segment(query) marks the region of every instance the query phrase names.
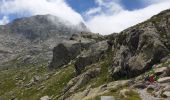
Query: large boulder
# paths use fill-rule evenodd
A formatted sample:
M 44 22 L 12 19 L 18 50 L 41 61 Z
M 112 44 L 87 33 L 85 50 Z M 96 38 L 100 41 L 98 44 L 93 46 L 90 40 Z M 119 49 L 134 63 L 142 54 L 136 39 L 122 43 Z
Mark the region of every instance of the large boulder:
M 51 69 L 58 68 L 69 63 L 71 60 L 75 58 L 80 54 L 81 50 L 81 44 L 77 42 L 73 41 L 68 41 L 70 42 L 61 43 L 56 46 L 53 50 L 53 57 L 52 61 L 49 66 Z
M 170 98 L 170 91 L 166 91 L 162 94 L 164 96 L 162 97 Z
M 103 57 L 108 48 L 108 46 L 107 41 L 103 41 L 96 43 L 90 46 L 88 50 L 81 53 L 81 54 L 78 58 L 75 63 L 76 73 L 79 74 L 80 74 L 83 69 L 87 66 L 97 62 Z
M 169 25 L 167 24 L 170 20 L 164 19 L 164 17 L 170 18 L 168 17 L 169 13 L 164 13 L 166 14 L 161 14 L 155 17 L 154 17 L 146 22 L 135 26 L 125 30 L 119 34 L 115 36 L 114 37 L 111 41 L 113 42 L 113 61 L 112 66 L 110 70 L 111 74 L 114 79 L 118 79 L 128 77 L 126 78 L 134 77 L 150 69 L 151 69 L 154 64 L 160 63 L 160 61 L 170 53 L 170 33 L 169 29 L 170 29 Z
M 155 70 L 155 74 L 159 76 L 160 75 L 164 73 L 168 70 L 168 67 L 159 67 L 161 68 L 156 68 Z

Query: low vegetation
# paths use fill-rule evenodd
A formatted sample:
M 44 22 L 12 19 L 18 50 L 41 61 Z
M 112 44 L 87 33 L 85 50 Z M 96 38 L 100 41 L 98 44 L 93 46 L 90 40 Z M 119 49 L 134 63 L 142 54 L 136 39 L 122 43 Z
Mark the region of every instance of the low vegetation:
M 57 97 L 64 87 L 68 82 L 74 75 L 74 66 L 72 65 L 70 65 L 67 67 L 54 72 L 55 71 L 49 71 L 47 67 L 44 65 L 39 65 L 39 67 L 35 66 L 28 69 L 27 67 L 17 68 L 12 68 L 5 70 L 1 70 L 0 73 L 0 97 L 4 100 L 10 100 L 8 99 L 16 98 L 20 100 L 38 100 L 40 97 L 48 95 L 48 96 L 52 96 L 57 99 Z M 38 76 L 42 78 L 36 83 L 30 86 L 27 86 L 33 78 L 34 76 Z M 45 77 L 50 77 L 48 78 Z

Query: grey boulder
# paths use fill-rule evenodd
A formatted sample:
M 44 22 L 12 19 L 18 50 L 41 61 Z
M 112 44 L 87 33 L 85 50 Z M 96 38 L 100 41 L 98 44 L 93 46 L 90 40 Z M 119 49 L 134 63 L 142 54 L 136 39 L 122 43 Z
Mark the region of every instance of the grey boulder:
M 67 42 L 58 44 L 53 50 L 53 58 L 49 66 L 50 69 L 55 69 L 60 67 L 64 65 L 67 65 L 71 60 L 75 58 L 80 54 L 81 50 L 81 44 L 75 41 L 69 41 Z

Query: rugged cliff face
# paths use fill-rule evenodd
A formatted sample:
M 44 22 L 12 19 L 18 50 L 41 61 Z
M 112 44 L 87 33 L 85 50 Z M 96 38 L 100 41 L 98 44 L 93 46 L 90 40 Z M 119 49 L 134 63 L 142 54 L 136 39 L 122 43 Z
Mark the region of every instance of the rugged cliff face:
M 113 53 L 114 53 L 113 57 L 113 61 L 111 69 L 111 73 L 113 78 L 118 79 L 125 76 L 130 77 L 134 77 L 152 68 L 153 65 L 163 62 L 170 53 L 170 26 L 169 28 L 170 22 L 170 11 L 168 10 L 163 12 L 158 15 L 153 17 L 147 21 L 132 27 L 124 31 L 113 37 L 112 36 L 113 40 L 111 40 L 113 43 Z

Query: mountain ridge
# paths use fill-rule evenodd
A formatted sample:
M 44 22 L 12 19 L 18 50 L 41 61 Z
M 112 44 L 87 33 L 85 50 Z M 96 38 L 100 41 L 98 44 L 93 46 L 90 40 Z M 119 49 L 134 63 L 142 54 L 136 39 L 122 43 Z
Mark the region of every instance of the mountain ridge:
M 78 32 L 85 31 L 89 31 L 82 21 L 81 23 L 77 25 L 74 25 L 65 20 L 63 20 L 53 15 L 48 14 L 46 15 L 37 15 L 35 16 L 22 18 L 16 19 L 12 22 L 8 24 L 3 26 L 5 30 L 6 27 L 8 31 L 13 33 L 22 34 L 27 38 L 32 39 L 37 38 L 35 37 L 43 38 L 48 37 L 48 35 L 55 36 L 55 34 L 58 34 L 63 35 L 63 33 L 67 35 L 75 33 L 76 31 Z M 31 36 L 31 34 L 34 36 L 30 37 L 29 38 L 29 33 Z M 47 35 L 47 36 L 42 37 L 44 36 L 42 35 Z M 66 33 L 68 31 L 71 33 Z M 80 25 L 80 29 L 78 26 Z
M 37 52 L 38 50 L 41 54 L 41 51 L 47 51 L 48 49 L 48 52 L 44 52 L 47 57 L 42 57 L 50 59 L 51 57 L 48 57 L 48 55 L 50 51 L 52 54 L 52 48 L 59 43 L 67 39 L 73 34 L 83 32 L 81 31 L 89 32 L 89 29 L 83 23 L 83 22 L 78 25 L 73 25 L 70 23 L 53 15 L 47 14 L 49 15 L 40 15 L 29 17 L 28 17 L 17 19 L 10 23 L 9 24 L 0 26 L 0 46 L 3 51 L 9 51 L 14 53 L 12 54 L 6 54 L 1 53 L 2 57 L 1 55 L 0 59 L 2 59 L 0 62 L 5 62 L 13 59 L 18 57 L 16 56 L 23 55 L 25 52 L 25 55 L 30 55 L 29 51 Z M 32 58 L 34 56 L 33 54 Z

